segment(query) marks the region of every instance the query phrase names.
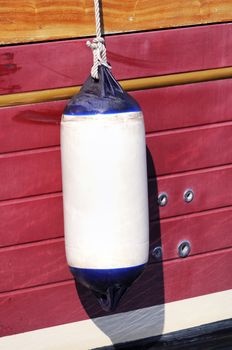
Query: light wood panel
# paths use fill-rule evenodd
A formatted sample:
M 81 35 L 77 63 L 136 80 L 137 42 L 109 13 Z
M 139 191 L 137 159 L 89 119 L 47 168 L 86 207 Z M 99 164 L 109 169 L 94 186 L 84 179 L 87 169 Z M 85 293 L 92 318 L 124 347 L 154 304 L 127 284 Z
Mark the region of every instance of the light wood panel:
M 0 24 L 1 38 L 0 43 L 3 44 L 49 40 L 86 36 L 95 34 L 95 27 L 93 11 L 93 0 L 68 0 L 64 1 L 56 0 L 20 0 L 20 1 L 8 0 L 10 1 L 0 0 L 0 12 L 1 20 Z M 115 0 L 102 0 L 103 7 L 104 27 L 105 33 L 124 32 L 191 25 L 230 21 L 232 18 L 231 13 L 232 5 L 230 0 L 201 0 L 193 2 L 192 0 L 177 0 L 173 1 L 169 0 L 145 0 L 137 1 L 131 0 L 119 2 Z
M 108 59 L 112 66 L 112 72 L 118 80 L 122 80 L 165 75 L 228 67 L 232 65 L 232 24 L 213 25 L 200 27 L 180 28 L 164 31 L 157 31 L 108 36 L 106 42 Z M 0 94 L 10 94 L 38 90 L 46 90 L 81 85 L 90 73 L 92 62 L 92 54 L 90 49 L 86 47 L 86 40 L 80 38 L 79 40 L 63 41 L 46 43 L 0 47 Z M 149 87 L 165 84 L 186 83 L 186 79 L 196 79 L 191 73 L 187 76 L 157 78 L 156 82 L 151 81 Z M 69 90 L 59 91 L 59 96 L 57 91 L 51 91 L 49 96 L 54 95 L 52 100 L 71 96 L 76 89 L 70 87 Z M 204 75 L 197 79 L 210 79 L 210 76 Z M 12 97 L 16 104 L 19 95 L 17 95 Z M 133 89 L 140 89 L 132 82 L 128 82 L 133 85 Z M 48 96 L 48 92 L 44 92 L 44 101 Z M 224 71 L 224 78 L 230 72 Z M 213 77 L 217 80 L 221 75 Z

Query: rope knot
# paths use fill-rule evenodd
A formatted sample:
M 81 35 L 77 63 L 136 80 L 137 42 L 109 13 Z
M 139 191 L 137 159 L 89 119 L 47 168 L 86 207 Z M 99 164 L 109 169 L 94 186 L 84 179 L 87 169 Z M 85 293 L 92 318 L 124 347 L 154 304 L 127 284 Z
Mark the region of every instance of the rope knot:
M 101 37 L 95 37 L 92 42 L 88 41 L 86 42 L 87 46 L 91 48 L 93 53 L 93 65 L 91 69 L 91 75 L 94 79 L 98 79 L 99 78 L 98 73 L 98 68 L 100 65 L 104 65 L 109 68 L 111 68 L 110 65 L 108 65 L 107 61 L 105 44 L 104 43 L 104 39 Z

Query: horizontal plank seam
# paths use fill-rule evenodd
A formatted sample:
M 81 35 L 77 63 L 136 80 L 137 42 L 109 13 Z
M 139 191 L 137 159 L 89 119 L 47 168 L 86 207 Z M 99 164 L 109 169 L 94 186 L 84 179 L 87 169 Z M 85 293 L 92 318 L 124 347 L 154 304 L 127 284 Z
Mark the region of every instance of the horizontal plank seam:
M 208 214 L 216 214 L 222 212 L 232 211 L 232 205 L 228 205 L 230 206 L 217 207 L 212 209 L 209 209 L 193 212 L 186 214 L 178 214 L 174 216 L 170 216 L 154 220 L 150 220 L 150 224 L 157 224 L 157 225 L 170 222 L 173 222 L 185 219 L 204 216 Z M 64 239 L 64 235 L 59 235 L 56 237 L 43 239 L 39 240 L 29 241 L 18 243 L 11 244 L 7 245 L 1 245 L 0 248 L 0 252 L 4 250 L 6 248 L 22 246 L 23 247 L 30 244 L 37 243 L 38 243 L 38 245 L 43 242 L 54 241 L 58 239 L 62 240 Z M 14 200 L 9 200 L 9 202 L 12 202 L 16 200 Z
M 221 254 L 226 253 L 231 251 L 232 253 L 232 246 L 228 247 L 227 247 L 220 249 L 218 249 L 210 251 L 194 254 L 187 256 L 189 257 L 183 258 L 178 257 L 165 260 L 158 262 L 154 261 L 150 261 L 149 264 L 150 265 L 159 264 L 163 264 L 163 263 L 168 266 L 174 262 L 181 263 L 184 261 L 191 260 L 195 259 L 200 258 L 203 256 L 205 257 L 218 255 Z
M 194 131 L 203 130 L 207 130 L 214 129 L 218 128 L 218 129 L 223 127 L 232 126 L 232 120 L 225 120 L 227 121 L 222 121 L 218 122 L 208 123 L 201 125 L 196 125 L 179 128 L 172 129 L 159 131 L 152 132 L 146 133 L 147 138 L 150 138 L 154 136 L 164 136 L 168 135 L 185 133 Z
M 148 33 L 166 31 L 170 31 L 182 29 L 186 29 L 200 27 L 218 27 L 222 25 L 231 25 L 231 20 L 225 21 L 227 20 L 219 21 L 202 23 L 190 24 L 186 24 L 170 27 L 162 27 L 136 30 L 136 29 L 128 31 L 110 32 L 104 32 L 104 38 L 108 38 L 114 36 L 119 36 Z M 91 40 L 96 37 L 94 33 L 92 34 L 88 34 L 85 36 L 77 36 L 60 38 L 52 39 L 40 40 L 32 41 L 16 42 L 12 42 L 0 43 L 0 50 L 9 47 L 16 47 L 37 45 L 46 44 L 56 43 L 60 42 L 64 43 L 70 41 Z
M 53 146 L 49 146 L 37 148 L 22 150 L 15 151 L 11 152 L 0 153 L 0 160 L 4 158 L 8 158 L 26 155 L 35 154 L 50 153 L 48 152 L 60 151 L 60 147 L 59 145 L 55 145 Z
M 157 176 L 157 178 L 152 177 L 148 179 L 148 182 L 153 182 L 156 178 L 156 180 L 165 179 L 170 179 L 182 176 L 199 174 L 199 173 L 203 174 L 204 173 L 209 173 L 213 171 L 220 171 L 230 169 L 232 168 L 232 163 L 228 163 L 230 164 L 224 164 L 219 166 L 215 166 L 204 168 L 193 170 L 188 170 L 174 173 L 170 174 L 165 174 Z M 45 195 L 62 192 L 61 191 L 61 189 L 59 189 L 55 192 L 48 192 L 32 194 L 24 197 L 18 196 L 20 197 L 15 197 L 7 198 L 0 200 L 0 206 L 1 204 L 2 203 L 7 202 L 10 200 L 19 200 L 23 198 L 32 198 L 41 195 Z
M 75 284 L 74 283 L 73 277 L 72 279 L 68 279 L 60 281 L 53 282 L 41 285 L 32 286 L 13 290 L 8 291 L 0 292 L 0 298 L 3 297 L 9 297 L 13 295 L 16 295 L 21 294 L 26 292 L 30 292 L 34 291 L 47 289 L 52 288 L 56 286 L 59 287 L 59 286 Z M 230 248 L 226 248 L 219 250 L 211 252 L 213 253 L 210 252 L 199 254 L 192 256 L 187 257 L 188 260 L 191 260 L 199 258 L 203 256 L 207 257 L 208 256 L 213 256 L 221 254 L 226 253 L 231 250 L 232 252 L 232 247 L 228 247 Z M 162 262 L 150 262 L 149 265 L 159 265 L 164 264 L 168 266 L 174 262 L 181 263 L 187 259 L 179 258 L 174 258 L 174 259 Z
M 196 125 L 184 127 L 181 127 L 170 129 L 160 131 L 156 131 L 146 132 L 146 138 L 150 139 L 151 138 L 157 136 L 164 136 L 168 135 L 185 133 L 194 131 L 203 130 L 207 130 L 232 126 L 232 120 L 225 120 L 227 121 L 222 121 L 218 122 L 208 123 L 200 125 Z M 27 154 L 31 154 L 44 153 L 52 151 L 60 151 L 60 144 L 59 143 L 52 145 L 48 146 L 31 148 L 27 149 L 23 149 L 7 152 L 0 152 L 0 159 L 3 158 L 13 157 L 19 155 L 19 156 Z M 39 123 L 43 124 L 43 121 Z
M 216 249 L 208 250 L 207 250 L 203 252 L 199 252 L 194 254 L 190 253 L 191 254 L 187 257 L 188 259 L 204 255 L 204 256 L 213 255 L 219 252 L 225 251 L 226 253 L 228 250 L 232 250 L 232 246 L 230 245 L 231 246 Z M 151 258 L 149 262 L 149 265 L 157 264 L 162 263 L 168 263 L 177 261 L 181 261 L 187 258 L 183 258 L 176 256 L 178 257 L 165 259 L 160 260 L 162 261 L 156 262 L 154 258 L 153 259 Z M 162 247 L 162 242 L 161 245 Z
M 215 166 L 209 166 L 205 168 L 201 168 L 197 169 L 189 170 L 178 172 L 167 174 L 162 174 L 158 176 L 157 175 L 157 179 L 166 179 L 175 178 L 180 176 L 191 175 L 195 175 L 199 173 L 207 173 L 212 171 L 223 170 L 231 169 L 232 167 L 232 163 L 228 163 L 224 164 Z M 148 180 L 149 182 L 154 181 L 154 178 L 149 178 Z
M 56 287 L 62 286 L 74 284 L 74 279 L 72 278 L 64 280 L 48 283 L 46 284 L 33 286 L 21 288 L 22 289 L 17 289 L 8 291 L 0 292 L 0 300 L 1 298 L 6 296 L 6 297 L 14 295 L 23 294 L 21 293 L 36 291 L 41 290 L 48 289 L 58 286 Z
M 59 198 L 62 196 L 62 192 L 60 191 L 56 191 L 58 192 L 54 192 L 42 194 L 33 195 L 25 197 L 9 199 L 4 200 L 0 201 L 0 207 L 3 206 L 12 205 L 34 201 L 55 198 Z
M 171 86 L 181 85 L 200 82 L 232 78 L 232 67 L 224 67 L 215 69 L 201 70 L 188 72 L 157 76 L 124 80 L 120 81 L 123 88 L 128 91 L 132 91 Z M 52 101 L 63 100 L 71 97 L 75 94 L 80 91 L 81 86 L 70 87 L 60 88 L 55 89 L 43 90 L 2 95 L 0 97 L 0 107 L 12 106 Z
M 59 236 L 61 237 L 52 238 L 41 240 L 30 242 L 21 243 L 19 244 L 1 247 L 0 248 L 0 254 L 5 252 L 9 252 L 11 251 L 24 249 L 29 248 L 31 248 L 43 245 L 59 243 L 64 242 L 64 238 L 63 236 Z

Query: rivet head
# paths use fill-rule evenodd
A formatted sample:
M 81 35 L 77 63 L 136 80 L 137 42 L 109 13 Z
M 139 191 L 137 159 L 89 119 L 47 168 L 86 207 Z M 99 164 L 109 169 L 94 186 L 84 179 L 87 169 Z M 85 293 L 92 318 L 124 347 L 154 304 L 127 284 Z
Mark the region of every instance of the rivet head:
M 163 192 L 164 193 L 160 193 L 158 196 L 158 202 L 159 206 L 163 207 L 167 205 L 168 201 L 168 196 L 167 194 Z
M 187 257 L 190 253 L 191 249 L 190 242 L 188 241 L 182 241 L 178 246 L 178 251 L 179 257 L 183 258 Z
M 158 246 L 154 248 L 152 252 L 152 254 L 153 258 L 157 260 L 161 260 L 162 258 L 162 250 L 161 246 Z
M 185 202 L 188 203 L 192 202 L 194 198 L 194 193 L 192 189 L 188 189 L 184 192 L 184 196 L 183 197 Z

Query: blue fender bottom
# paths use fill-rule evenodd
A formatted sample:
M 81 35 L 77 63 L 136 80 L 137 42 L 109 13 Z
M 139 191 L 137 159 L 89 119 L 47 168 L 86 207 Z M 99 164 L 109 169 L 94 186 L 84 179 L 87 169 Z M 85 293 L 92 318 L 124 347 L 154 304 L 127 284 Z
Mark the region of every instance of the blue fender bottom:
M 102 309 L 107 312 L 115 310 L 121 298 L 128 288 L 141 274 L 144 271 L 146 264 L 142 265 L 124 268 L 108 269 L 89 269 L 70 267 L 70 270 L 76 281 L 92 291 L 96 297 Z

